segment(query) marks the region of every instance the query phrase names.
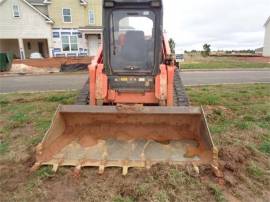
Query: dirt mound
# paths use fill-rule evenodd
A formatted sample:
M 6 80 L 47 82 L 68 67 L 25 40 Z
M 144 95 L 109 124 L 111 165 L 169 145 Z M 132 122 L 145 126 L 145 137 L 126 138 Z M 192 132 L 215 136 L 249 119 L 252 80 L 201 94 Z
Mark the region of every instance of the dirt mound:
M 13 63 L 14 64 L 26 64 L 24 65 L 40 68 L 60 68 L 62 64 L 67 64 L 65 65 L 74 64 L 81 64 L 79 63 L 86 64 L 90 64 L 93 57 L 61 57 L 57 58 L 53 58 L 35 59 L 18 60 L 14 60 Z
M 221 168 L 224 170 L 225 169 L 233 172 L 239 170 L 246 160 L 250 158 L 252 154 L 247 148 L 243 147 L 236 147 L 226 146 L 228 147 L 221 148 L 219 152 L 219 156 Z
M 259 154 L 255 151 L 242 145 L 234 146 L 236 145 L 232 145 L 221 148 L 219 154 L 219 167 L 224 174 L 223 185 L 224 189 L 230 194 L 244 201 L 253 201 L 254 196 L 260 196 L 261 200 L 257 201 L 267 201 L 269 194 L 266 190 L 270 190 L 270 175 L 262 170 L 266 170 L 270 168 L 269 162 L 267 158 Z M 262 162 L 259 164 L 253 162 L 255 162 Z

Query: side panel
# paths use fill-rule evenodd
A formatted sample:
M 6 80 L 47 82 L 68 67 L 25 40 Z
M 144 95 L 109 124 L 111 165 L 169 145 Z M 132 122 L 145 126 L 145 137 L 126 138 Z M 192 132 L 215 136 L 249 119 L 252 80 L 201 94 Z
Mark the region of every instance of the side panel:
M 173 100 L 174 92 L 174 78 L 175 66 L 168 66 L 167 69 L 168 78 L 167 91 L 167 106 L 173 106 L 174 104 L 174 98 Z
M 104 100 L 106 98 L 108 90 L 108 77 L 103 72 L 104 65 L 103 64 L 99 64 L 96 71 L 96 86 L 95 95 L 97 100 Z
M 93 106 L 96 105 L 95 88 L 96 90 L 96 66 L 98 65 L 94 64 L 90 64 L 92 65 L 89 65 L 89 105 Z
M 161 100 L 166 101 L 167 97 L 167 74 L 166 65 L 162 64 L 161 66 L 160 64 L 160 74 L 156 76 L 155 89 L 155 95 L 157 99 Z
M 98 51 L 98 53 L 92 61 L 88 68 L 89 70 L 89 96 L 90 100 L 89 101 L 89 105 L 93 105 L 92 106 L 96 105 L 96 77 L 97 69 L 101 64 L 103 61 L 103 53 L 102 55 L 103 50 L 102 46 L 101 46 Z M 102 67 L 103 69 L 103 64 Z M 107 89 L 106 90 L 107 92 Z

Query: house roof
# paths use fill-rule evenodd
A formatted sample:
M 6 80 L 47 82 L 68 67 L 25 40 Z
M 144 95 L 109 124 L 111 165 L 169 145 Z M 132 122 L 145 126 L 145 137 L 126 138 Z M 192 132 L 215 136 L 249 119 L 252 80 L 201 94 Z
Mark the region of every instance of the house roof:
M 267 26 L 269 24 L 270 20 L 270 15 L 264 25 L 265 26 Z
M 45 19 L 47 23 L 53 23 L 53 20 L 47 16 L 39 10 L 34 6 L 27 0 L 21 0 L 30 7 L 36 12 L 40 15 Z
M 36 4 L 40 5 L 43 5 L 44 4 L 44 0 L 26 0 L 33 5 L 38 5 Z
M 88 0 L 78 0 L 81 2 L 79 3 L 87 4 L 88 2 Z
M 7 0 L 0 0 L 0 5 L 6 1 Z

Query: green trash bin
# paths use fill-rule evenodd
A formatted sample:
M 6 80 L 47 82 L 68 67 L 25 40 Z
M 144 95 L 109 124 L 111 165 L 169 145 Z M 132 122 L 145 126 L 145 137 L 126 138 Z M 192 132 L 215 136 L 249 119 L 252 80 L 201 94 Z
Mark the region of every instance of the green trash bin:
M 10 53 L 0 53 L 0 70 L 1 72 L 6 71 L 8 71 L 11 67 L 13 60 L 13 53 L 9 52 Z
M 0 53 L 0 71 L 3 72 L 1 71 L 6 71 L 8 64 L 7 54 L 5 53 Z
M 11 67 L 13 62 L 14 56 L 13 52 L 8 52 L 7 55 L 8 62 L 7 71 L 9 71 Z

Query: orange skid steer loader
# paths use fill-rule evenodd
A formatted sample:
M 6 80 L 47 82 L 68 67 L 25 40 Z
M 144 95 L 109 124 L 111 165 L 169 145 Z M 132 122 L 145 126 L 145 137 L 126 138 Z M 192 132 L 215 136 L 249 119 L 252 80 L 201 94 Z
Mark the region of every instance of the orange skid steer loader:
M 149 168 L 156 163 L 183 164 L 215 164 L 216 154 L 204 113 L 201 107 L 190 107 L 181 79 L 179 70 L 175 66 L 167 39 L 163 34 L 162 0 L 103 0 L 103 44 L 95 58 L 89 66 L 89 78 L 78 98 L 76 105 L 65 106 L 59 106 L 53 119 L 52 124 L 41 143 L 37 146 L 36 161 L 32 169 L 36 169 L 43 165 L 52 165 L 55 172 L 59 166 L 73 166 L 79 171 L 82 167 L 93 166 L 99 168 L 99 173 L 103 173 L 106 167 L 122 167 L 124 176 L 130 167 L 142 167 Z

